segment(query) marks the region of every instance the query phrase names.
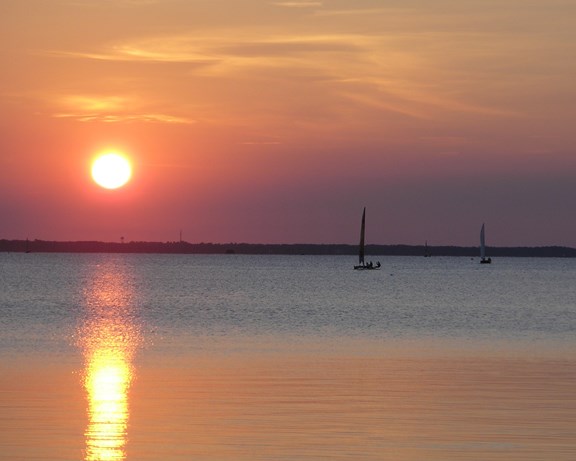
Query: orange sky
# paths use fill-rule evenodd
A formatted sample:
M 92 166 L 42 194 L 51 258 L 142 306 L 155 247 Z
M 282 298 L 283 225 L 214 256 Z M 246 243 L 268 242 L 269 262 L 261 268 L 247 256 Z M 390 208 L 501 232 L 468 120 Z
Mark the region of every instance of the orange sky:
M 368 206 L 367 240 L 372 243 L 476 245 L 481 224 L 486 222 L 489 245 L 576 245 L 576 135 L 573 127 L 576 113 L 576 3 L 569 0 L 291 0 L 8 0 L 0 2 L 0 238 L 75 240 L 178 240 L 180 229 L 189 242 L 356 243 L 362 206 Z M 89 178 L 90 162 L 98 151 L 111 148 L 125 152 L 136 165 L 132 182 L 121 190 L 104 191 Z

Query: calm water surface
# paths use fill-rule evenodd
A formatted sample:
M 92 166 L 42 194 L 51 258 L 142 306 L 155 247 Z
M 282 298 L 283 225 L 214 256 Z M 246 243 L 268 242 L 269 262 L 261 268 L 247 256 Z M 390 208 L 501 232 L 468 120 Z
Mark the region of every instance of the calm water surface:
M 576 460 L 576 260 L 567 259 L 498 259 L 489 267 L 467 258 L 382 258 L 382 271 L 353 272 L 354 257 L 263 256 L 0 254 L 0 460 L 203 460 L 207 461 L 280 460 Z

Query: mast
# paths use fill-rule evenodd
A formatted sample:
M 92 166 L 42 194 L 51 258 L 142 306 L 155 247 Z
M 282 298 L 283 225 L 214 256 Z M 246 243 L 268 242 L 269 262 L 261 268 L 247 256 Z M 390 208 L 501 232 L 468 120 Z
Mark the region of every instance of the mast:
M 359 264 L 361 265 L 365 265 L 364 258 L 365 234 L 365 212 L 366 208 L 364 207 L 362 216 L 361 229 L 360 237 L 359 252 Z
M 485 257 L 485 227 L 484 223 L 483 223 L 480 234 L 480 255 L 481 259 L 484 259 Z

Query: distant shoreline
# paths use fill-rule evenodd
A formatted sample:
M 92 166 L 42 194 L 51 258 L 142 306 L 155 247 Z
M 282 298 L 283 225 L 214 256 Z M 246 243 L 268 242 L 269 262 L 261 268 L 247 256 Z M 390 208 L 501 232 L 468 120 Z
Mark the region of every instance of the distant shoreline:
M 130 253 L 165 254 L 241 254 L 264 255 L 357 255 L 358 245 L 342 244 L 260 244 L 238 243 L 203 243 L 175 242 L 131 242 L 69 241 L 21 240 L 11 240 L 1 239 L 0 244 L 0 252 L 64 253 Z M 576 248 L 560 246 L 541 246 L 539 247 L 488 247 L 487 252 L 490 257 L 556 257 L 571 258 L 576 257 Z M 366 245 L 366 256 L 424 256 L 427 248 L 423 245 L 374 245 Z M 455 256 L 478 257 L 478 247 L 446 246 L 427 246 L 429 256 Z

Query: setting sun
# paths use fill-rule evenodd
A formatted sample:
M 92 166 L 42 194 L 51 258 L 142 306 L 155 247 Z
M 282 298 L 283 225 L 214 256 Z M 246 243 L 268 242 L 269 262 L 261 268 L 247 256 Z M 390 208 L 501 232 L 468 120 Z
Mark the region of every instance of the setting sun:
M 91 172 L 93 180 L 100 186 L 107 189 L 116 189 L 125 185 L 130 180 L 132 173 L 132 168 L 129 161 L 122 155 L 114 152 L 109 152 L 97 157 L 93 163 Z

